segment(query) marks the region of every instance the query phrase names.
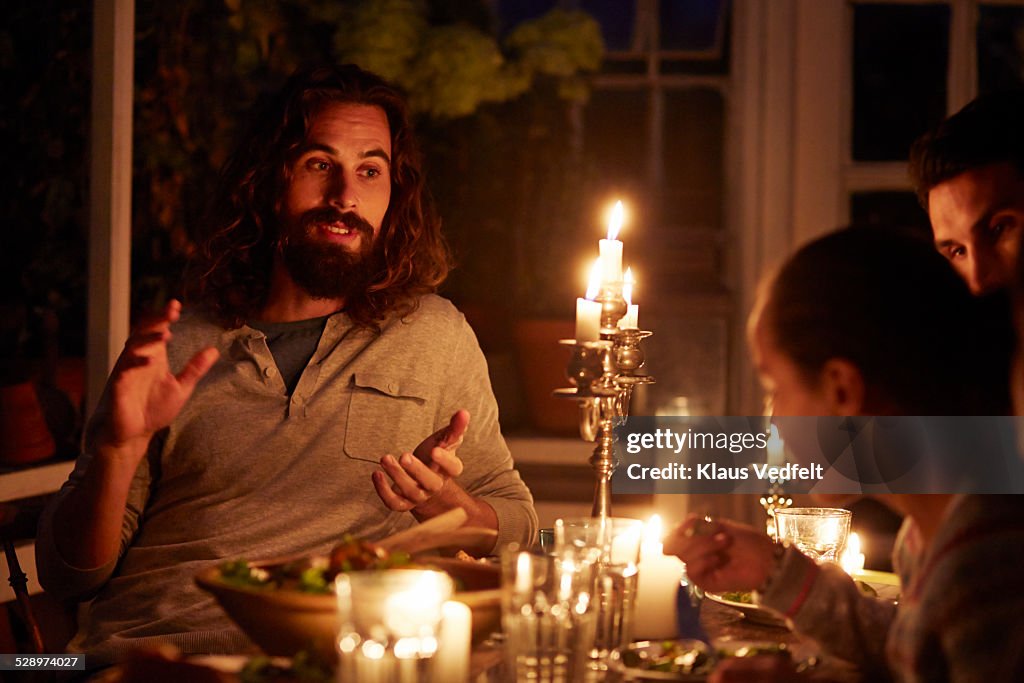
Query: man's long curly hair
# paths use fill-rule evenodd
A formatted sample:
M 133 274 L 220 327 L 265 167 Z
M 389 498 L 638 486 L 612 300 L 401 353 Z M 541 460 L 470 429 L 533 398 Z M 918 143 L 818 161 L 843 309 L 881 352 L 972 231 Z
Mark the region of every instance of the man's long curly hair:
M 306 138 L 313 119 L 327 104 L 348 103 L 379 106 L 385 113 L 391 130 L 391 198 L 377 238 L 383 265 L 362 293 L 345 299 L 345 311 L 356 325 L 376 329 L 385 318 L 415 311 L 420 296 L 434 291 L 447 276 L 450 266 L 450 253 L 442 237 L 439 221 L 426 190 L 405 102 L 397 90 L 378 77 L 353 65 L 320 67 L 297 71 L 279 93 L 257 108 L 257 112 L 232 156 L 225 163 L 204 222 L 194 231 L 195 251 L 186 275 L 188 298 L 231 329 L 242 325 L 260 311 L 267 301 L 272 265 L 282 223 L 277 216 L 290 175 L 290 166 Z

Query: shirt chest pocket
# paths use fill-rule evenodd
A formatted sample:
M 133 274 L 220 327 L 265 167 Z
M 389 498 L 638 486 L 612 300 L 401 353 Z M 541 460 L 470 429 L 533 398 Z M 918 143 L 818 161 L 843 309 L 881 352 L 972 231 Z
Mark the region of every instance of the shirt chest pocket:
M 348 457 L 377 463 L 383 455 L 390 454 L 397 456 L 405 452 L 410 452 L 433 431 L 434 408 L 430 406 L 428 386 L 417 379 L 386 373 L 360 371 L 353 376 L 352 396 L 349 408 L 344 450 Z

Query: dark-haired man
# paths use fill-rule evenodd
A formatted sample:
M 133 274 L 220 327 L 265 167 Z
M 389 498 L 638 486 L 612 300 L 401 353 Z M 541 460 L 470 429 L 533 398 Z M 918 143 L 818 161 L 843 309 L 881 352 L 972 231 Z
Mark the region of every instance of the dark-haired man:
M 390 85 L 353 66 L 299 72 L 253 119 L 253 126 L 223 171 L 208 220 L 199 230 L 190 283 L 196 310 L 182 317 L 177 301 L 133 332 L 111 376 L 75 470 L 42 521 L 38 546 L 40 575 L 48 591 L 78 599 L 95 596 L 72 647 L 87 653 L 89 667 L 112 662 L 126 651 L 163 639 L 188 652 L 237 652 L 250 646 L 211 599 L 193 585 L 194 574 L 229 557 L 264 558 L 328 551 L 346 533 L 374 540 L 458 506 L 466 510 L 471 524 L 497 529 L 498 544 L 530 541 L 537 524 L 530 494 L 514 470 L 500 431 L 483 355 L 465 320 L 450 303 L 432 293 L 448 272 L 448 255 L 425 194 L 404 103 Z M 494 545 L 467 549 L 485 555 Z
M 936 246 L 965 280 L 975 294 L 983 294 L 1006 288 L 1011 283 L 1024 224 L 1024 91 L 1009 91 L 981 96 L 916 141 L 911 151 L 910 168 L 920 201 L 929 214 Z

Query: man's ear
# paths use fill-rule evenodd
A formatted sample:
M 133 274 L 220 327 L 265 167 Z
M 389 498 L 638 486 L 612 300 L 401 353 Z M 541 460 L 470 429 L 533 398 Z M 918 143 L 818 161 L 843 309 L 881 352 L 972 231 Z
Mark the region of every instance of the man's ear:
M 851 362 L 841 358 L 834 358 L 827 361 L 823 367 L 820 376 L 820 384 L 823 395 L 829 406 L 830 412 L 834 415 L 852 416 L 861 414 L 865 401 L 865 387 L 863 377 L 858 367 Z

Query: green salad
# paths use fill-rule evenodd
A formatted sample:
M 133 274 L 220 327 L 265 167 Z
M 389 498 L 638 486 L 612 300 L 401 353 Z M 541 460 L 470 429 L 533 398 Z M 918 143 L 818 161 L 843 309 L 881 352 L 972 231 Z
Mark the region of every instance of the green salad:
M 338 574 L 351 571 L 412 567 L 412 558 L 405 552 L 387 552 L 373 544 L 347 535 L 325 562 L 301 560 L 268 567 L 257 567 L 242 559 L 225 562 L 219 566 L 222 582 L 238 587 L 261 589 L 287 589 L 314 594 L 328 594 L 333 592 L 333 581 Z

